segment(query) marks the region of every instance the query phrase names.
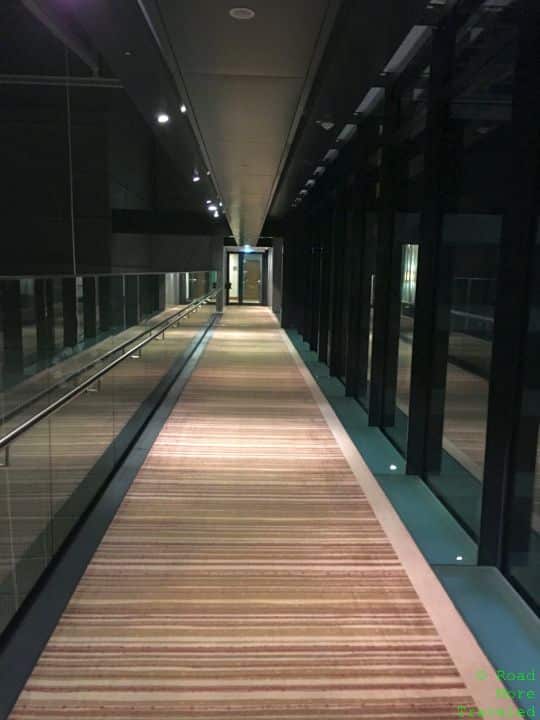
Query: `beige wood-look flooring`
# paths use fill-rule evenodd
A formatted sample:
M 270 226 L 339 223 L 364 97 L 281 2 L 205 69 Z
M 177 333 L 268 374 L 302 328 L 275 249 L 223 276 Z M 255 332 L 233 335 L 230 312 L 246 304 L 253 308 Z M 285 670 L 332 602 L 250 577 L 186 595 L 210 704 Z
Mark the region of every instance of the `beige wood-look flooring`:
M 489 669 L 486 660 L 370 474 L 354 451 L 345 450 L 342 428 L 324 403 L 268 308 L 228 308 L 195 371 L 157 439 L 63 615 L 11 715 L 11 719 L 172 720 L 262 719 L 455 720 L 459 703 L 469 707 L 495 696 L 495 684 L 479 685 L 473 675 L 478 666 Z

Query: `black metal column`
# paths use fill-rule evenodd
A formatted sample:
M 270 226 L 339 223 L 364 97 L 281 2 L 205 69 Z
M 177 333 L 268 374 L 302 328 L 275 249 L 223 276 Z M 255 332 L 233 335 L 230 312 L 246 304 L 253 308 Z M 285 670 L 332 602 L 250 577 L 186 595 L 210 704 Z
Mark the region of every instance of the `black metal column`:
M 54 352 L 55 345 L 54 330 L 54 306 L 53 281 L 44 279 L 35 279 L 35 292 L 34 296 L 35 304 L 35 312 L 37 339 L 37 354 L 38 364 L 42 366 L 47 366 Z
M 96 277 L 83 277 L 83 311 L 84 333 L 85 339 L 91 339 L 96 337 L 97 333 L 97 300 Z
M 351 215 L 349 227 L 350 236 L 351 284 L 351 292 L 348 300 L 350 307 L 348 335 L 349 339 L 347 351 L 346 372 L 346 395 L 356 397 L 358 393 L 360 382 L 360 370 L 364 354 L 367 354 L 367 336 L 362 337 L 363 324 L 361 320 L 366 308 L 365 275 L 364 269 L 365 247 L 364 185 L 363 181 L 356 181 L 351 194 Z M 369 312 L 369 292 L 367 298 L 367 307 Z
M 140 320 L 139 291 L 139 276 L 135 275 L 128 275 L 125 279 L 126 314 L 126 325 L 129 327 L 138 324 Z
M 502 565 L 507 501 L 515 475 L 517 451 L 517 434 L 522 410 L 521 397 L 524 369 L 524 356 L 528 329 L 531 276 L 537 230 L 537 209 L 540 160 L 540 89 L 538 82 L 540 75 L 540 9 L 536 0 L 522 0 L 516 4 L 515 13 L 518 32 L 518 54 L 514 76 L 512 129 L 512 176 L 508 186 L 508 208 L 503 220 L 490 381 L 482 506 L 482 515 L 479 545 L 479 564 L 498 566 Z
M 3 363 L 2 370 L 3 376 L 2 381 L 4 386 L 8 387 L 22 378 L 24 367 L 23 340 L 23 330 L 20 283 L 20 279 L 5 279 L 0 282 L 0 303 L 2 315 L 3 343 Z
M 318 355 L 320 362 L 327 363 L 328 359 L 328 342 L 330 307 L 330 284 L 332 235 L 331 234 L 333 213 L 331 208 L 325 206 L 323 214 L 322 227 L 322 233 L 319 238 L 320 246 L 320 295 L 319 322 Z
M 380 181 L 381 191 L 377 250 L 371 371 L 369 419 L 370 425 L 382 426 L 390 423 L 384 408 L 390 407 L 393 415 L 397 369 L 397 349 L 399 338 L 399 302 L 397 309 L 397 323 L 396 319 L 396 304 L 391 295 L 396 284 L 395 277 L 399 279 L 401 267 L 396 267 L 395 258 L 397 250 L 395 236 L 396 156 L 396 149 L 393 143 L 399 117 L 399 100 L 394 90 L 390 87 L 386 92 L 384 115 L 382 158 Z
M 320 240 L 321 234 L 320 217 L 318 214 L 313 217 L 312 224 L 311 272 L 311 321 L 308 342 L 312 351 L 317 351 L 318 347 L 320 312 L 321 269 L 321 253 Z
M 304 341 L 309 342 L 311 332 L 312 310 L 312 302 L 313 266 L 312 262 L 313 246 L 312 230 L 313 228 L 313 221 L 311 216 L 305 216 L 304 223 L 303 248 L 303 259 L 304 294 L 302 301 L 303 310 L 302 333 Z
M 342 359 L 341 355 L 343 326 L 343 301 L 344 249 L 346 239 L 347 217 L 347 210 L 346 199 L 348 194 L 346 188 L 340 188 L 337 193 L 335 202 L 332 229 L 331 276 L 329 340 L 329 354 L 328 365 L 331 376 L 339 376 L 342 368 Z
M 63 339 L 64 347 L 73 347 L 77 344 L 78 338 L 78 324 L 77 307 L 76 278 L 62 278 L 62 300 L 63 322 Z
M 424 192 L 420 223 L 419 253 L 410 387 L 409 424 L 407 451 L 407 473 L 423 475 L 427 468 L 428 445 L 431 460 L 440 459 L 443 431 L 446 369 L 448 348 L 449 317 L 442 317 L 441 313 L 449 314 L 448 282 L 443 282 L 440 271 L 445 269 L 440 266 L 442 237 L 442 222 L 447 179 L 451 176 L 451 168 L 454 140 L 449 127 L 450 93 L 454 60 L 457 22 L 455 10 L 433 31 L 430 81 L 428 91 L 424 158 Z

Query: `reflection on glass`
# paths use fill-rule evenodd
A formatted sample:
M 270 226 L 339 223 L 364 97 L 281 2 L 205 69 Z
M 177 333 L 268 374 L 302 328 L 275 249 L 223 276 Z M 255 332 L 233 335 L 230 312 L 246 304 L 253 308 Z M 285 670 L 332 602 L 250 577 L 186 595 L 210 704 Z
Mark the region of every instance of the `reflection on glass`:
M 365 409 L 369 409 L 371 370 L 375 289 L 375 279 L 378 221 L 377 212 L 366 212 L 365 242 L 362 271 L 363 305 L 360 309 L 361 320 L 360 357 L 360 372 L 358 394 L 358 399 Z
M 467 21 L 457 37 L 452 110 L 448 138 L 451 143 L 453 172 L 445 181 L 446 211 L 443 218 L 443 241 L 439 274 L 439 290 L 443 298 L 437 320 L 436 340 L 447 352 L 446 375 L 432 397 L 445 399 L 436 409 L 437 417 L 443 412 L 443 446 L 441 456 L 433 459 L 427 476 L 430 485 L 474 538 L 478 538 L 480 526 L 494 315 L 494 307 L 503 211 L 507 206 L 511 151 L 511 114 L 516 46 L 515 24 L 510 12 L 493 13 L 483 4 Z M 487 118 L 483 109 L 495 99 L 505 110 L 496 118 Z M 477 62 L 485 58 L 479 83 Z
M 448 359 L 444 396 L 443 450 L 440 474 L 430 473 L 430 481 L 435 489 L 457 514 L 468 529 L 477 537 L 480 524 L 481 487 L 483 472 L 487 420 L 490 364 L 491 360 L 494 296 L 498 251 L 498 233 L 494 235 L 492 246 L 475 244 L 472 240 L 468 246 L 452 245 L 456 237 L 453 233 L 456 227 L 455 219 L 445 224 L 445 263 L 448 274 L 449 299 L 448 318 Z M 475 267 L 484 252 L 487 260 L 483 263 L 485 278 L 477 277 Z M 487 273 L 490 267 L 493 274 L 489 277 Z
M 505 567 L 510 577 L 518 586 L 536 610 L 540 610 L 540 441 L 539 433 L 540 415 L 540 236 L 537 236 L 537 244 L 535 250 L 534 269 L 531 287 L 529 320 L 526 346 L 524 356 L 524 378 L 521 401 L 521 412 L 517 437 L 516 470 L 508 505 L 508 516 L 506 546 Z
M 388 434 L 402 451 L 406 452 L 407 445 L 412 353 L 412 347 L 414 332 L 414 322 L 418 257 L 418 244 L 404 244 L 402 248 L 401 281 L 400 286 L 400 318 L 396 397 L 396 408 L 394 425 L 386 428 Z
M 4 450 L 0 450 L 0 633 L 4 628 L 103 485 L 147 417 L 150 409 L 146 400 L 183 354 L 195 337 L 211 318 L 214 308 L 211 304 L 206 304 L 162 333 L 137 352 L 131 354 L 69 402 L 25 432 L 10 444 L 8 464 Z M 92 345 L 62 359 L 56 358 L 54 366 L 24 378 L 0 391 L 0 424 L 2 436 L 91 376 L 148 334 L 148 329 L 178 312 L 182 277 L 169 279 L 169 309 L 154 313 L 152 324 L 141 322 L 114 335 L 100 336 Z M 102 283 L 101 311 L 109 318 L 120 317 L 120 309 L 104 306 L 108 291 L 109 303 L 115 302 L 114 288 L 138 288 L 149 293 L 145 300 L 148 309 L 160 288 L 167 289 L 162 276 L 141 282 L 125 282 L 126 277 L 112 277 L 112 283 Z M 77 299 L 75 278 L 67 287 L 64 279 L 53 279 L 62 288 L 62 337 L 67 333 L 66 322 L 77 315 L 74 308 L 66 313 L 66 298 Z M 19 298 L 20 279 L 9 279 L 8 294 L 2 293 L 2 301 Z M 2 304 L 1 313 L 4 319 L 9 308 Z M 111 354 L 101 360 L 101 355 L 112 350 Z M 17 327 L 20 336 L 23 324 L 19 322 Z M 95 305 L 84 310 L 95 312 Z M 3 337 L 4 356 L 7 345 Z

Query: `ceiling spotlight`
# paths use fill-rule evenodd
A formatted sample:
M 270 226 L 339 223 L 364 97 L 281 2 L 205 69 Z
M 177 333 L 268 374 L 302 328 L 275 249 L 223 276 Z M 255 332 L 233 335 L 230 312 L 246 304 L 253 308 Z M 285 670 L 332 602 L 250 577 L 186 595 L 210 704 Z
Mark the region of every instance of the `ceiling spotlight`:
M 216 210 L 213 215 L 215 219 L 216 218 L 219 218 L 219 212 Z
M 187 111 L 187 106 L 183 103 L 180 105 L 180 109 L 181 113 L 185 114 Z
M 200 177 L 198 173 L 199 172 L 195 172 L 192 178 L 193 182 L 196 183 L 200 181 Z
M 393 471 L 397 470 L 397 466 L 395 464 L 391 464 L 389 467 L 390 470 Z
M 210 170 L 207 170 L 206 173 L 207 176 L 210 176 L 211 174 Z
M 216 212 L 217 210 L 217 206 L 215 204 L 211 204 L 208 206 L 208 210 L 211 212 Z
M 304 189 L 302 189 L 299 194 L 302 196 L 304 196 L 308 194 L 308 190 Z
M 210 200 L 206 200 L 206 205 L 211 205 L 212 203 L 212 201 Z
M 126 50 L 125 52 L 124 50 L 124 56 L 128 57 L 132 56 L 132 52 L 130 50 Z
M 306 186 L 308 187 L 312 187 L 315 186 L 316 182 L 314 179 L 308 179 L 306 182 Z
M 457 557 L 456 555 L 456 559 L 457 561 L 461 561 L 463 560 L 463 556 L 459 555 Z
M 326 131 L 327 131 L 331 130 L 334 126 L 334 122 L 333 122 L 329 120 L 325 120 L 321 121 L 322 120 L 317 120 L 316 123 L 317 124 Z
M 220 200 L 219 205 L 221 207 L 223 207 L 223 204 Z
M 245 21 L 252 20 L 255 16 L 255 12 L 251 8 L 245 7 L 237 7 L 229 9 L 229 14 L 233 19 L 241 21 Z
M 168 123 L 170 119 L 168 114 L 164 113 L 159 113 L 157 116 L 157 122 L 160 124 L 164 124 Z

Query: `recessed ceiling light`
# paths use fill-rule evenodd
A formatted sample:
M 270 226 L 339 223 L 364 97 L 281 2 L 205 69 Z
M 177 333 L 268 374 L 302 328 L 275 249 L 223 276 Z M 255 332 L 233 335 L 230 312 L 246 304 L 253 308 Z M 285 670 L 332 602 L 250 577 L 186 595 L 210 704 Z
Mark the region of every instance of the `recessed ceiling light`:
M 165 124 L 169 122 L 169 115 L 165 113 L 159 113 L 157 116 L 157 122 L 160 124 Z
M 322 120 L 324 121 L 318 120 L 317 119 L 316 124 L 323 128 L 326 132 L 327 131 L 331 130 L 334 126 L 334 122 L 333 122 L 329 120 Z
M 326 154 L 323 158 L 324 163 L 325 162 L 332 162 L 338 157 L 339 153 L 339 151 L 335 148 L 331 148 Z
M 255 16 L 255 12 L 251 8 L 245 7 L 237 7 L 229 9 L 229 13 L 232 18 L 236 20 L 243 21 L 252 20 Z
M 395 464 L 391 464 L 389 467 L 390 470 L 393 471 L 397 470 L 397 466 Z
M 187 112 L 187 107 L 183 102 L 180 106 L 180 110 L 183 114 Z
M 209 205 L 213 202 L 210 200 L 206 200 L 206 204 Z
M 463 556 L 459 555 L 456 558 L 457 561 L 461 561 L 463 560 Z
M 208 210 L 212 212 L 213 212 L 217 211 L 217 206 L 215 204 L 211 204 L 208 206 Z
M 214 218 L 219 218 L 219 212 L 216 210 L 214 213 Z
M 128 50 L 127 50 L 125 51 L 124 52 L 124 56 L 128 57 L 132 55 L 132 52 Z
M 196 172 L 195 172 L 192 179 L 194 183 L 196 183 L 200 181 L 200 177 L 198 173 Z

